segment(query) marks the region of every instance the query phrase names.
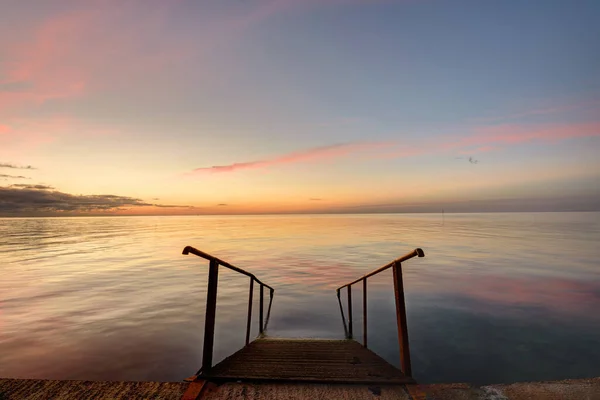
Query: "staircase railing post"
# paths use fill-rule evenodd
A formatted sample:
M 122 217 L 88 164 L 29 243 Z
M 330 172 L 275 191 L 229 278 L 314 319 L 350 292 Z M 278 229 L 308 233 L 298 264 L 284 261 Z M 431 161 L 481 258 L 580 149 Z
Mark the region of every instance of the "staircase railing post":
M 260 290 L 260 298 L 259 319 L 259 328 L 260 334 L 263 334 L 264 329 L 264 325 L 263 323 L 264 319 L 263 314 L 264 316 L 264 305 L 263 307 L 264 301 L 264 287 L 261 283 Z
M 269 298 L 269 303 L 268 307 L 265 321 L 263 330 L 265 330 L 266 331 L 268 326 L 270 315 L 273 298 L 274 293 L 274 289 L 270 289 Z
M 347 324 L 343 310 L 343 306 L 342 306 L 340 289 L 339 287 L 336 291 L 339 306 L 344 329 L 345 337 L 347 339 L 349 339 L 348 329 L 347 328 Z
M 210 260 L 209 268 L 207 296 L 205 319 L 203 353 L 202 370 L 205 373 L 209 371 L 212 367 L 212 362 L 214 342 L 215 319 L 216 313 L 217 290 L 218 284 L 218 271 L 219 265 L 216 260 Z
M 351 285 L 348 285 L 348 309 L 349 317 L 348 328 L 349 338 L 353 338 L 353 331 L 352 304 L 352 296 Z
M 403 285 L 402 268 L 400 263 L 394 263 L 393 268 L 393 275 L 396 311 L 399 347 L 400 351 L 400 356 L 401 370 L 406 376 L 411 377 L 412 373 L 409 344 L 406 311 Z
M 246 345 L 248 345 L 249 344 L 251 325 L 252 308 L 253 304 L 253 285 L 254 281 L 253 278 L 250 278 L 249 296 L 248 309 L 247 322 L 246 341 Z
M 367 279 L 366 277 L 363 281 L 363 343 L 364 347 L 367 348 Z

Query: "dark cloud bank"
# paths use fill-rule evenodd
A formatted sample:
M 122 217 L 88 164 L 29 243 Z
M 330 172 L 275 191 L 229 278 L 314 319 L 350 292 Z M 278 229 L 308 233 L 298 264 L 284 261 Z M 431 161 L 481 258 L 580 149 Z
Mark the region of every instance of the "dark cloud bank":
M 15 184 L 7 187 L 0 187 L 0 216 L 25 216 L 79 214 L 91 214 L 118 210 L 124 207 L 152 207 L 175 208 L 194 208 L 189 206 L 165 205 L 148 203 L 132 197 L 112 195 L 75 195 L 53 190 L 52 186 L 42 185 Z

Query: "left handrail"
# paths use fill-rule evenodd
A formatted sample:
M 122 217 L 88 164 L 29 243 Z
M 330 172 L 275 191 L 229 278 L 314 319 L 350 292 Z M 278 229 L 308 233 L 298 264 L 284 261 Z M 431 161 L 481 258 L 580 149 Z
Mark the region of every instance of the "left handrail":
M 204 258 L 210 261 L 216 261 L 220 265 L 232 270 L 250 277 L 255 281 L 260 284 L 274 291 L 272 287 L 264 283 L 258 279 L 255 275 L 244 270 L 240 268 L 234 266 L 220 259 L 209 254 L 199 250 L 191 246 L 186 246 L 181 254 L 186 255 L 190 253 L 194 254 L 202 258 Z
M 246 338 L 246 345 L 249 344 L 251 324 L 254 282 L 256 281 L 260 286 L 259 333 L 263 335 L 269 320 L 270 312 L 273 299 L 274 289 L 261 281 L 253 274 L 246 271 L 209 254 L 201 251 L 191 246 L 186 246 L 183 250 L 182 254 L 187 255 L 191 253 L 209 261 L 209 268 L 205 323 L 202 366 L 195 376 L 191 378 L 193 380 L 201 374 L 207 374 L 212 367 L 212 363 L 214 342 L 214 336 L 216 313 L 216 307 L 218 280 L 218 271 L 220 265 L 237 272 L 250 277 Z M 264 321 L 264 287 L 270 288 L 270 299 L 267 314 L 266 321 Z

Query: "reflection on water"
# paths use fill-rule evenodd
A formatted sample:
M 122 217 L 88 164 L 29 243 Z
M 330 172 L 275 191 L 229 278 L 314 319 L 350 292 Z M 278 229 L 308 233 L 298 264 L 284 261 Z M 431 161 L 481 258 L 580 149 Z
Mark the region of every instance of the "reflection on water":
M 443 225 L 439 215 L 226 216 L 0 219 L 0 377 L 111 380 L 182 380 L 200 367 L 207 272 L 207 262 L 197 257 L 180 255 L 184 245 L 191 245 L 248 270 L 276 289 L 268 333 L 275 336 L 341 338 L 344 332 L 334 288 L 421 246 L 427 256 L 403 264 L 413 369 L 416 379 L 422 382 L 501 382 L 600 376 L 600 270 L 598 266 L 600 235 L 600 213 L 526 213 L 518 214 L 447 214 Z M 220 360 L 244 344 L 248 277 L 221 268 L 219 279 L 215 359 Z M 391 270 L 369 279 L 369 344 L 374 350 L 398 366 L 398 356 Z M 356 287 L 353 298 L 355 336 L 361 340 L 362 288 Z M 258 292 L 253 315 L 257 317 Z M 254 318 L 253 335 L 259 330 Z

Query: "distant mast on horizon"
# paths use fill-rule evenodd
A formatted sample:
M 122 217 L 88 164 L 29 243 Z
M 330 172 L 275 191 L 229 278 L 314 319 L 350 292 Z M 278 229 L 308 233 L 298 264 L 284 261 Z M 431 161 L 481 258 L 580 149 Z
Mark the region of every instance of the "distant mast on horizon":
M 442 207 L 442 225 L 444 225 L 444 210 Z

